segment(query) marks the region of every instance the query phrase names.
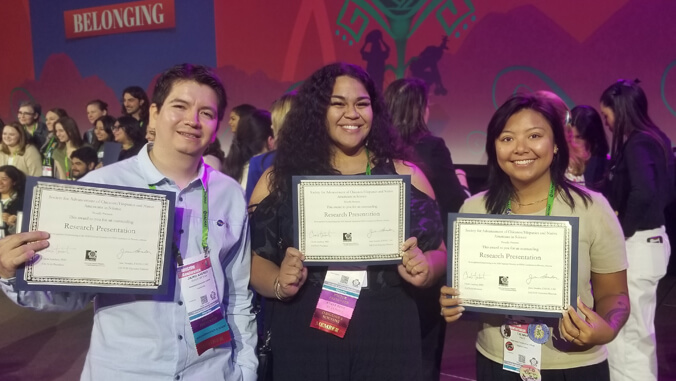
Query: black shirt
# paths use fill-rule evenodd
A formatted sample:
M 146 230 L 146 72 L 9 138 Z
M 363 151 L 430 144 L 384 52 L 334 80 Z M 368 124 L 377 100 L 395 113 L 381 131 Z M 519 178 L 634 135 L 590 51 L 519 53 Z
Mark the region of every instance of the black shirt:
M 415 143 L 414 148 L 416 157 L 414 161 L 418 164 L 432 186 L 440 210 L 442 222 L 446 231 L 447 225 L 448 213 L 454 213 L 458 212 L 464 201 L 468 197 L 458 179 L 455 170 L 450 153 L 443 139 L 431 135 L 427 135 L 422 137 Z
M 625 237 L 631 237 L 637 231 L 657 228 L 665 224 L 664 209 L 674 199 L 676 186 L 674 176 L 674 156 L 670 151 L 671 143 L 668 137 L 661 131 L 657 129 L 651 134 L 646 132 L 636 131 L 630 134 L 625 143 L 616 164 L 611 168 L 610 179 L 605 194 L 611 205 L 616 211 L 623 229 Z

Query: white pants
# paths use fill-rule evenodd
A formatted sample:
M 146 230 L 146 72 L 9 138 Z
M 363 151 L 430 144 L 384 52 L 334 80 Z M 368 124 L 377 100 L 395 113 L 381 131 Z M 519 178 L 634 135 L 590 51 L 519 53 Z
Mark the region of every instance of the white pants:
M 670 255 L 670 244 L 664 226 L 655 229 L 636 232 L 633 236 L 626 240 L 626 246 L 628 262 L 627 277 L 631 311 L 628 321 L 613 341 L 607 345 L 611 381 L 656 381 L 658 368 L 656 352 L 656 343 L 654 322 L 656 306 L 656 293 L 658 281 L 665 275 Z

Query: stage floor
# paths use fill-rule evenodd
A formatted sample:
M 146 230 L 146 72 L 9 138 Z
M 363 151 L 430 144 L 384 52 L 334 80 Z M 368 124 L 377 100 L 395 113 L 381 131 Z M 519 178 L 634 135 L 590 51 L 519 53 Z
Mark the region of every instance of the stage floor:
M 92 324 L 92 308 L 72 313 L 40 313 L 17 307 L 0 292 L 0 380 L 7 381 L 42 380 L 47 381 L 65 381 L 78 380 L 87 351 Z M 658 352 L 660 371 L 660 381 L 676 381 L 676 310 L 676 277 L 668 276 L 662 280 L 658 289 L 658 304 L 656 320 L 656 327 L 658 338 Z M 476 324 L 471 322 L 459 322 L 448 327 L 442 369 L 441 381 L 475 380 L 474 373 Z

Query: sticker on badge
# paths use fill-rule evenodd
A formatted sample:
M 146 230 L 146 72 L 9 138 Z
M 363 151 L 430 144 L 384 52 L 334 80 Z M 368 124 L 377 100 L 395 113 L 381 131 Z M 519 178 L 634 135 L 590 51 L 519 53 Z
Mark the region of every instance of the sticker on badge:
M 538 344 L 545 344 L 549 339 L 550 335 L 550 331 L 549 327 L 545 324 L 529 324 L 528 329 L 528 335 L 530 339 L 534 342 Z
M 508 339 L 511 337 L 511 329 L 509 325 L 507 324 L 503 324 L 500 329 L 501 335 L 502 333 L 503 338 Z
M 533 366 L 529 365 L 524 365 L 519 369 L 519 373 L 522 381 L 541 381 L 541 377 L 540 372 L 538 369 Z

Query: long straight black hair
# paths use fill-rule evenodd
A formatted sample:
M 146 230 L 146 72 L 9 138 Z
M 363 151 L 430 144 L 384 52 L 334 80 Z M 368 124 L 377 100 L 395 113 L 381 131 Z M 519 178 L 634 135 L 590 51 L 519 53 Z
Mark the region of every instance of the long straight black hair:
M 610 108 L 613 112 L 614 116 L 613 134 L 611 148 L 611 166 L 615 164 L 620 158 L 624 144 L 625 138 L 636 131 L 645 133 L 652 138 L 656 140 L 662 148 L 665 156 L 665 160 L 669 159 L 670 152 L 671 148 L 666 146 L 659 133 L 659 129 L 651 119 L 648 114 L 648 105 L 647 98 L 642 88 L 638 85 L 638 81 L 631 81 L 620 79 L 605 90 L 601 96 L 600 100 L 603 106 Z
M 550 175 L 553 183 L 557 190 L 561 192 L 566 203 L 574 210 L 575 204 L 571 191 L 577 193 L 583 200 L 586 207 L 591 200 L 588 193 L 572 184 L 564 176 L 569 163 L 569 154 L 563 122 L 551 100 L 546 97 L 533 94 L 516 94 L 511 97 L 495 112 L 488 125 L 486 141 L 486 151 L 488 158 L 487 164 L 489 171 L 488 188 L 485 200 L 487 211 L 492 214 L 500 214 L 505 212 L 507 202 L 514 196 L 514 188 L 509 177 L 499 166 L 496 151 L 496 142 L 510 118 L 519 112 L 526 109 L 534 111 L 543 116 L 550 126 L 553 132 L 555 146 L 559 148 L 550 165 Z

